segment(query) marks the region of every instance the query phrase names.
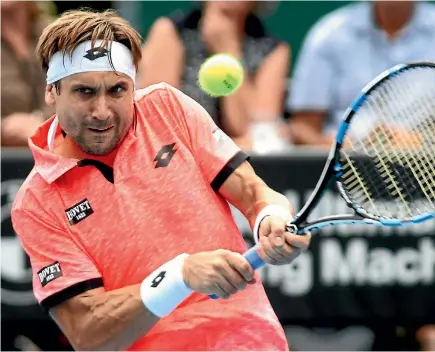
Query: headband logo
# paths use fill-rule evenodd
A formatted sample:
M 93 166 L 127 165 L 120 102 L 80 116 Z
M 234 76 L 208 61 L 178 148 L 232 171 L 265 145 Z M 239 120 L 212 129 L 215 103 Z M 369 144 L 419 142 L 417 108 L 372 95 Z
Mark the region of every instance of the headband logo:
M 92 48 L 88 50 L 86 55 L 84 55 L 84 58 L 86 58 L 92 61 L 102 57 L 107 56 L 108 52 L 108 50 L 103 47 L 99 47 L 97 48 Z

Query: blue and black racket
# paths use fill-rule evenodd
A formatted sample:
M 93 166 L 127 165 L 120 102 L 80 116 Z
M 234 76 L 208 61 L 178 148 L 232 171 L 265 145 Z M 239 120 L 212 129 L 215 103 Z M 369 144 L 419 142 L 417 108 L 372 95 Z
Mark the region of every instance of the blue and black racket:
M 342 224 L 362 224 L 388 226 L 405 226 L 435 218 L 435 63 L 419 62 L 398 65 L 384 72 L 367 85 L 347 110 L 338 130 L 335 142 L 330 151 L 328 159 L 316 187 L 308 201 L 287 227 L 288 231 L 303 235 L 307 231 L 313 232 L 324 227 Z M 327 188 L 332 181 L 335 181 L 339 194 L 355 213 L 325 217 L 308 222 L 307 218 L 316 206 Z M 256 245 L 244 254 L 254 269 L 258 269 L 266 263 L 259 256 Z

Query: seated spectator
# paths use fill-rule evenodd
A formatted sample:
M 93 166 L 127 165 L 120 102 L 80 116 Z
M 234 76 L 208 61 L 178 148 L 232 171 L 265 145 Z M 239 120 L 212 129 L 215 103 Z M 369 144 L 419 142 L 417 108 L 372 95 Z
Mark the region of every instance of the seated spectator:
M 362 88 L 383 71 L 397 64 L 412 61 L 435 61 L 435 5 L 418 1 L 375 1 L 373 2 L 359 2 L 345 6 L 325 16 L 309 32 L 299 55 L 291 85 L 291 90 L 288 109 L 291 111 L 290 130 L 293 142 L 297 144 L 311 145 L 329 148 L 336 132 L 337 127 L 346 109 Z
M 269 122 L 269 127 L 274 124 L 283 113 L 286 84 L 290 53 L 290 46 L 267 34 L 262 22 L 254 13 L 261 12 L 260 2 L 252 1 L 204 1 L 199 8 L 180 16 L 159 18 L 153 25 L 143 48 L 143 56 L 138 83 L 139 88 L 164 81 L 179 89 L 200 103 L 209 113 L 218 125 L 244 149 L 251 149 L 251 127 L 253 122 Z M 200 66 L 208 56 L 216 53 L 230 53 L 243 60 L 246 70 L 246 78 L 240 89 L 233 95 L 219 99 L 210 97 L 197 86 L 197 77 Z
M 48 21 L 42 14 L 36 2 L 30 1 L 1 1 L 1 112 L 2 124 L 1 128 L 2 146 L 27 146 L 27 139 L 44 120 L 54 113 L 53 109 L 46 106 L 44 99 L 45 75 L 34 53 L 38 38 Z

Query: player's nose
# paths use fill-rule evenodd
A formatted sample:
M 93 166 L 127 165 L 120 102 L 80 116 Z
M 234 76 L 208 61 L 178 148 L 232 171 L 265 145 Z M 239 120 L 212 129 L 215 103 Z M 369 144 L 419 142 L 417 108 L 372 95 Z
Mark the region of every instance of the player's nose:
M 99 120 L 106 120 L 110 118 L 111 118 L 112 113 L 110 108 L 109 103 L 105 96 L 100 96 L 95 99 L 93 106 L 92 117 Z

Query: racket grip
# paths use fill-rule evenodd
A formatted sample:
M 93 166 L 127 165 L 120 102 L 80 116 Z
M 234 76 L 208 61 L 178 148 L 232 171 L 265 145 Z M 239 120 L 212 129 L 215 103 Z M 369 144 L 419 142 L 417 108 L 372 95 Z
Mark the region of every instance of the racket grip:
M 243 255 L 247 260 L 250 264 L 254 270 L 256 270 L 260 268 L 266 264 L 264 260 L 259 256 L 257 249 L 258 249 L 259 245 L 257 245 L 247 250 Z
M 260 268 L 264 265 L 265 265 L 265 261 L 260 257 L 257 250 L 258 246 L 254 246 L 244 253 L 243 257 L 244 256 L 250 264 L 254 270 L 256 270 Z M 219 297 L 213 294 L 208 296 L 212 299 L 218 299 Z

